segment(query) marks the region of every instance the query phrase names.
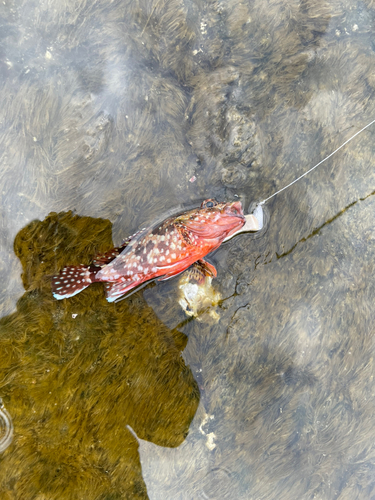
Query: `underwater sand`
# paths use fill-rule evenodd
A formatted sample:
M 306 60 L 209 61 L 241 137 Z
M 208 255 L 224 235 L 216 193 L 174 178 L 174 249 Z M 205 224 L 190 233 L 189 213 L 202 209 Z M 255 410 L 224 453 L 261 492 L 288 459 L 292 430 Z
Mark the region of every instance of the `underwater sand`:
M 375 500 L 374 267 L 375 257 L 375 125 L 363 133 L 307 177 L 266 203 L 269 221 L 259 237 L 244 233 L 227 242 L 210 259 L 219 272 L 212 286 L 222 298 L 218 305 L 201 308 L 198 317 L 188 317 L 178 303 L 178 279 L 152 284 L 118 304 L 108 304 L 99 284 L 66 301 L 53 300 L 49 278 L 67 264 L 85 263 L 166 212 L 216 197 L 220 201 L 240 199 L 247 211 L 250 204 L 266 198 L 317 163 L 375 117 L 375 3 L 371 1 L 163 1 L 36 2 L 19 0 L 0 4 L 0 187 L 1 191 L 0 258 L 0 398 L 14 425 L 12 443 L 0 453 L 0 500 L 107 500 L 130 499 L 171 500 L 217 499 L 256 500 Z M 0 441 L 7 431 L 0 424 Z

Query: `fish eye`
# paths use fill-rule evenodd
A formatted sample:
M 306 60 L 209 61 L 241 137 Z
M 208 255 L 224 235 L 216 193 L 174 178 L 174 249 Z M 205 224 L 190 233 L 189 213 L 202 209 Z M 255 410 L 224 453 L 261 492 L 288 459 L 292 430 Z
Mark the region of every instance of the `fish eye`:
M 212 199 L 207 199 L 209 200 L 206 200 L 202 203 L 201 208 L 211 208 L 217 205 L 218 204 L 216 200 Z
M 239 212 L 236 208 L 232 207 L 231 212 L 232 210 L 232 213 L 237 215 Z

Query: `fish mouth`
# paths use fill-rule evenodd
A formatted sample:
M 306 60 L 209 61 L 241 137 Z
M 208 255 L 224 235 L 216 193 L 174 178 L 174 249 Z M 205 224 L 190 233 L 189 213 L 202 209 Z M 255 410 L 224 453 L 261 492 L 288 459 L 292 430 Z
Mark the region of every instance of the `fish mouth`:
M 224 209 L 225 214 L 229 215 L 230 216 L 235 216 L 240 218 L 244 220 L 245 219 L 241 202 L 240 201 L 236 201 L 227 205 Z

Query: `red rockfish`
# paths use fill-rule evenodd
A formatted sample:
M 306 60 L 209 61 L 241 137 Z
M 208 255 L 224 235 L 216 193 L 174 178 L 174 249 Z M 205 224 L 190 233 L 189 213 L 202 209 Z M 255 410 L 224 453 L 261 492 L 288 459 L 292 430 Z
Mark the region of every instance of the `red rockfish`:
M 156 278 L 160 281 L 168 279 L 181 273 L 195 263 L 202 273 L 213 277 L 217 275 L 215 266 L 203 260 L 205 256 L 218 248 L 222 242 L 241 230 L 249 221 L 244 217 L 241 202 L 219 203 L 211 199 L 203 202 L 200 208 L 188 211 L 160 222 L 150 228 L 142 230 L 129 238 L 120 246 L 103 255 L 97 255 L 90 266 L 67 266 L 56 276 L 52 277 L 52 287 L 54 298 L 61 299 L 72 297 L 94 282 L 104 282 L 108 301 L 113 302 L 132 290 L 147 282 Z M 251 227 L 247 230 L 258 230 Z

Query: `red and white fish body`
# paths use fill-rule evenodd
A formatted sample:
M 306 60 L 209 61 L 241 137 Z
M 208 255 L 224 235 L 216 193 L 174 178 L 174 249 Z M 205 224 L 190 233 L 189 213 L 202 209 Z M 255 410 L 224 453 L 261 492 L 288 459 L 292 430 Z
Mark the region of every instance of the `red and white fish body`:
M 246 221 L 240 202 L 224 203 L 218 203 L 214 200 L 207 200 L 202 203 L 201 208 L 188 211 L 174 217 L 170 217 L 153 227 L 140 231 L 126 241 L 122 247 L 116 248 L 104 255 L 96 257 L 91 266 L 68 266 L 52 279 L 53 296 L 57 299 L 68 298 L 78 293 L 94 282 L 105 282 L 107 300 L 112 303 L 130 291 L 151 280 L 166 280 L 184 271 L 197 261 L 203 267 L 207 275 L 216 276 L 216 270 L 214 266 L 204 261 L 204 257 L 219 247 L 223 241 L 242 229 Z

